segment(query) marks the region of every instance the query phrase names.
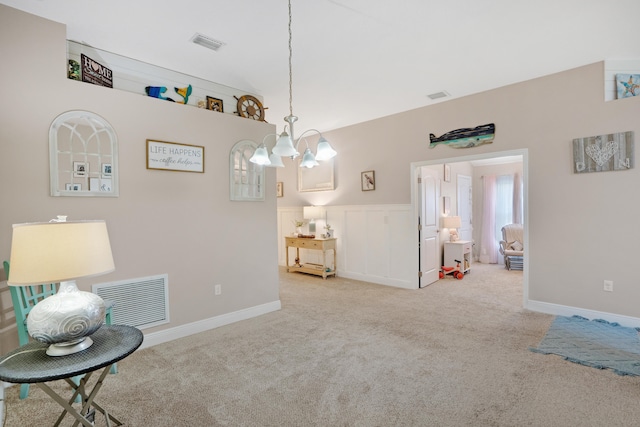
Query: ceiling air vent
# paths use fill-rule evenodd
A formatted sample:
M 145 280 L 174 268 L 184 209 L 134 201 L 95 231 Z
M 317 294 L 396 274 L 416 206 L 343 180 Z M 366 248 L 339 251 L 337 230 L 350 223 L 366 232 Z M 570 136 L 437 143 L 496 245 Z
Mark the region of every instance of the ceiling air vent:
M 429 98 L 433 100 L 450 96 L 446 91 L 441 91 L 439 92 L 438 92 L 428 95 Z
M 191 40 L 194 43 L 215 51 L 218 51 L 225 43 L 199 33 L 195 33 Z

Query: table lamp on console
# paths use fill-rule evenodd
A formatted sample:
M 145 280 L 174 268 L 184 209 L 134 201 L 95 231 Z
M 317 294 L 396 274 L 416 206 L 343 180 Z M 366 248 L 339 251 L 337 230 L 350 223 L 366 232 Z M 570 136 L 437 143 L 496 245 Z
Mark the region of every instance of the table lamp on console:
M 451 216 L 449 217 L 443 217 L 443 227 L 449 229 L 450 235 L 450 242 L 454 242 L 459 240 L 457 229 L 461 227 L 461 216 Z
M 22 286 L 55 283 L 61 283 L 57 293 L 44 299 L 34 306 L 27 317 L 27 329 L 33 339 L 50 345 L 47 350 L 49 356 L 61 356 L 74 353 L 90 347 L 93 343 L 89 336 L 101 327 L 105 318 L 105 303 L 97 294 L 78 290 L 75 279 L 109 273 L 115 269 L 106 225 L 105 221 L 66 221 L 66 216 L 58 216 L 58 218 L 47 223 L 34 223 L 14 224 L 10 260 L 10 273 L 8 282 L 9 286 Z
M 309 220 L 309 234 L 316 234 L 316 225 L 315 220 L 320 219 L 324 216 L 323 208 L 319 206 L 304 206 L 303 209 L 303 218 Z

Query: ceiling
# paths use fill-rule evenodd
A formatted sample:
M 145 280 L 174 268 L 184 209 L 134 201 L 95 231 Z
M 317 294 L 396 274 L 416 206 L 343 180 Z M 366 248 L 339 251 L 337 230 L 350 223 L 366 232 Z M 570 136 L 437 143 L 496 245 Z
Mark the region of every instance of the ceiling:
M 300 118 L 295 130 L 314 128 L 325 131 L 480 92 L 607 59 L 640 59 L 640 0 L 292 0 L 293 66 L 293 113 Z M 278 132 L 283 131 L 283 117 L 289 114 L 288 27 L 288 0 L 186 0 L 179 2 L 163 0 L 0 0 L 5 4 L 67 25 L 67 38 L 104 50 L 263 96 L 267 121 L 278 125 Z M 217 53 L 189 42 L 196 31 L 226 44 Z M 445 91 L 451 96 L 433 101 L 427 95 Z

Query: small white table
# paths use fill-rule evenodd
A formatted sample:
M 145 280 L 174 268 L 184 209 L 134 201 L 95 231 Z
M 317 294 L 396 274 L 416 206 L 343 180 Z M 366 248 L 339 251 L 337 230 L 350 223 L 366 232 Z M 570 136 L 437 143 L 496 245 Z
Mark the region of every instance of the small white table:
M 444 265 L 454 267 L 457 265 L 457 261 L 460 261 L 460 270 L 464 273 L 470 271 L 471 264 L 472 242 L 470 241 L 460 241 L 448 242 L 444 242 Z

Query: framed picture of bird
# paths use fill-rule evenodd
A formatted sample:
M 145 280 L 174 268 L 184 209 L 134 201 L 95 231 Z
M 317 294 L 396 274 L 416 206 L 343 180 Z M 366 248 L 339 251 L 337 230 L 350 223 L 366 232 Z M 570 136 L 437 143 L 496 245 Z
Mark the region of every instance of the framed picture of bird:
M 362 191 L 370 191 L 375 190 L 375 171 L 371 170 L 367 171 L 361 172 L 361 187 Z

